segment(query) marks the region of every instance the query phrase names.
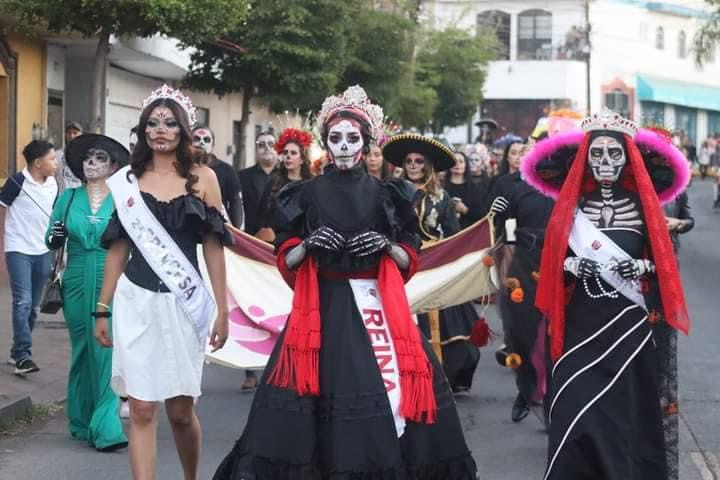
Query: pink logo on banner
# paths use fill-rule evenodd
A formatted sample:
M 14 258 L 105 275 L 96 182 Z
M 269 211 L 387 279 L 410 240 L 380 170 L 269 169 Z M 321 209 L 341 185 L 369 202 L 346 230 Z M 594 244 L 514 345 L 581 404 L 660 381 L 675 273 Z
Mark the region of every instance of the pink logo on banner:
M 283 329 L 287 319 L 288 314 L 263 318 L 267 314 L 260 306 L 252 305 L 248 309 L 247 315 L 240 307 L 237 306 L 230 311 L 229 320 L 229 326 L 230 334 L 238 344 L 256 353 L 267 355 L 271 353 L 279 334 Z

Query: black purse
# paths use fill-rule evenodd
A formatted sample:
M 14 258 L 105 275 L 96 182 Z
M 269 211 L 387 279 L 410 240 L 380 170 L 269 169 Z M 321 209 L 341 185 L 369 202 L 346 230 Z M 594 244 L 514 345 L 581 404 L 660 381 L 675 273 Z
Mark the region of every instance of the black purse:
M 56 314 L 63 306 L 63 301 L 61 281 L 63 270 L 62 266 L 67 239 L 57 251 L 53 270 L 43 289 L 40 304 L 40 312 L 47 314 Z M 74 199 L 76 189 L 73 189 L 70 201 L 66 209 L 64 216 L 63 224 L 66 225 L 67 221 L 68 213 Z

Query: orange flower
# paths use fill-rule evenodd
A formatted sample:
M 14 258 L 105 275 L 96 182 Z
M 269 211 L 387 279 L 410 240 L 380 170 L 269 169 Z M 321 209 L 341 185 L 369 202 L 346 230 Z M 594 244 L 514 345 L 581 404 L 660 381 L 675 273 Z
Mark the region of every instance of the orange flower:
M 495 264 L 494 259 L 489 255 L 487 255 L 483 257 L 482 261 L 485 266 L 489 268 Z
M 524 299 L 524 291 L 520 288 L 516 288 L 512 290 L 511 296 L 510 296 L 512 301 L 516 303 L 522 303 Z
M 515 353 L 511 353 L 506 356 L 505 363 L 506 367 L 513 369 L 515 369 L 519 368 L 522 364 L 522 359 L 519 354 Z
M 648 316 L 648 320 L 652 325 L 656 324 L 660 321 L 662 317 L 661 313 L 657 310 L 654 310 L 654 309 L 649 311 Z
M 515 277 L 508 277 L 506 281 L 506 285 L 509 290 L 514 290 L 518 288 L 520 288 L 521 285 L 519 279 Z
M 532 271 L 531 275 L 533 279 L 537 282 L 539 280 L 540 274 L 538 271 Z

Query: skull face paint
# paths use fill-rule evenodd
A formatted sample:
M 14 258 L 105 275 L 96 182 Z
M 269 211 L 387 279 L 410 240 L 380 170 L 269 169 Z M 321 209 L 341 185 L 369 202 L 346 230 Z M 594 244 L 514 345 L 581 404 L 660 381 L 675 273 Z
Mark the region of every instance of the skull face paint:
M 626 163 L 626 155 L 623 145 L 616 139 L 609 136 L 599 136 L 592 141 L 589 148 L 588 157 L 588 163 L 592 170 L 595 180 L 602 184 L 610 184 L 616 182 L 619 178 L 623 168 Z
M 113 172 L 111 156 L 105 150 L 99 149 L 89 149 L 86 157 L 83 161 L 83 174 L 88 181 L 103 179 L 108 178 Z
M 347 170 L 353 168 L 361 161 L 363 152 L 364 140 L 359 127 L 358 123 L 352 120 L 343 119 L 330 127 L 328 134 L 327 142 L 332 159 L 338 169 L 343 170 Z
M 482 144 L 477 144 L 466 150 L 466 154 L 468 158 L 468 167 L 472 176 L 483 176 L 489 169 L 489 153 L 486 146 Z
M 199 128 L 193 131 L 193 136 L 192 141 L 194 146 L 201 149 L 208 154 L 212 153 L 214 146 L 214 137 L 212 133 L 209 129 L 203 128 Z
M 151 112 L 146 125 L 145 132 L 148 145 L 151 150 L 164 153 L 171 152 L 177 149 L 180 141 L 180 125 L 172 110 L 164 106 L 158 106 Z

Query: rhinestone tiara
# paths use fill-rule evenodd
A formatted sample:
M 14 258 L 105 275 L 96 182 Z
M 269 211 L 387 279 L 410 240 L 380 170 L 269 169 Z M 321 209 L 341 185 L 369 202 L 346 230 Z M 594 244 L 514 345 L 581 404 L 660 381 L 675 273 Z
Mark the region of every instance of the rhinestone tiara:
M 165 83 L 162 86 L 152 91 L 149 97 L 144 100 L 142 106 L 143 110 L 154 101 L 160 99 L 171 99 L 180 105 L 185 111 L 188 117 L 189 127 L 192 128 L 195 124 L 197 120 L 197 116 L 196 109 L 193 105 L 189 97 L 183 94 L 179 89 L 175 89 Z
M 341 110 L 347 109 L 356 111 L 366 118 L 370 125 L 373 138 L 377 139 L 382 130 L 384 119 L 384 114 L 381 107 L 372 103 L 368 97 L 364 89 L 357 84 L 346 89 L 342 94 L 328 97 L 323 102 L 322 107 L 317 117 L 317 125 L 324 125 L 333 114 Z
M 611 110 L 605 108 L 599 112 L 591 115 L 582 121 L 581 127 L 584 132 L 588 132 L 600 130 L 614 131 L 626 134 L 632 137 L 636 134 L 638 127 L 636 123 L 631 120 L 624 118 L 619 114 Z

